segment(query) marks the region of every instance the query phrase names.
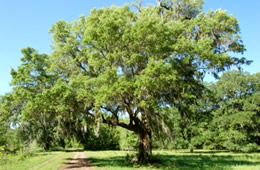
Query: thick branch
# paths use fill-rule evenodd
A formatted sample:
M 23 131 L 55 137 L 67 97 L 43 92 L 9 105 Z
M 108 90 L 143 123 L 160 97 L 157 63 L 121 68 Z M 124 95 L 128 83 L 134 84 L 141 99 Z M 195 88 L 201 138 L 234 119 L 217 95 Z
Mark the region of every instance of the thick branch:
M 167 6 L 162 4 L 160 0 L 156 0 L 159 7 L 161 8 L 165 8 L 166 10 L 170 10 L 171 8 Z
M 120 121 L 118 119 L 114 120 L 109 119 L 105 119 L 104 115 L 102 113 L 101 117 L 102 115 L 102 123 L 108 124 L 114 126 L 119 126 L 123 128 L 127 129 L 131 131 L 136 131 L 136 130 L 135 126 L 126 124 L 122 122 L 118 122 Z

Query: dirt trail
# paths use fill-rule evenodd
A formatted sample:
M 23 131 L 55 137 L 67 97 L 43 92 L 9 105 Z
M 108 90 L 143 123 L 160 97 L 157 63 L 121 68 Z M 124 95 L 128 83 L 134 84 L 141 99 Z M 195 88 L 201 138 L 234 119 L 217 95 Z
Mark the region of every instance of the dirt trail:
M 67 170 L 71 169 L 76 170 L 91 170 L 90 164 L 89 163 L 86 157 L 84 152 L 76 152 L 75 156 L 72 158 L 68 159 L 64 166 L 63 166 L 57 170 Z

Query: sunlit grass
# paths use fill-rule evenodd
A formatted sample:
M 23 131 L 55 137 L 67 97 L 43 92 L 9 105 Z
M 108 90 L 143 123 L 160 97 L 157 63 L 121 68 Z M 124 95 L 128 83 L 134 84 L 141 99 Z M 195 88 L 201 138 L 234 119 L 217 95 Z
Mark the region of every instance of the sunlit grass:
M 136 153 L 132 152 L 122 151 L 99 151 L 95 152 L 87 151 L 86 155 L 91 163 L 93 169 L 105 169 L 109 170 L 126 169 L 173 169 L 208 169 L 212 170 L 217 169 L 235 169 L 240 170 L 245 169 L 256 170 L 260 169 L 260 153 L 245 154 L 243 153 L 233 153 L 227 152 L 198 150 L 193 153 L 189 153 L 188 151 L 183 150 L 179 151 L 153 151 L 153 162 L 149 164 L 145 165 L 141 165 L 130 163 L 126 156 L 128 154 L 132 155 Z
M 208 169 L 212 170 L 217 169 L 231 169 L 242 170 L 247 169 L 252 170 L 256 170 L 260 169 L 260 153 L 244 154 L 246 153 L 233 153 L 221 151 L 214 151 L 196 150 L 193 154 L 185 150 L 171 151 L 160 150 L 162 151 L 153 151 L 153 162 L 149 164 L 144 165 L 140 165 L 136 164 L 130 162 L 132 156 L 134 156 L 135 152 L 121 151 L 85 151 L 86 155 L 91 164 L 92 169 L 104 169 L 111 170 L 124 169 L 128 170 L 133 169 L 203 169 Z M 67 162 L 67 158 L 72 158 L 76 152 L 37 152 L 24 158 L 19 155 L 14 155 L 10 154 L 6 155 L 0 155 L 0 170 L 53 170 L 57 169 Z
M 59 167 L 65 162 L 66 158 L 70 158 L 71 157 L 76 153 L 72 152 L 36 152 L 38 153 L 33 153 L 33 154 L 24 158 L 19 154 L 18 155 L 10 154 L 7 155 L 1 154 L 0 163 L 0 170 L 47 170 L 45 169 L 51 170 L 55 170 Z

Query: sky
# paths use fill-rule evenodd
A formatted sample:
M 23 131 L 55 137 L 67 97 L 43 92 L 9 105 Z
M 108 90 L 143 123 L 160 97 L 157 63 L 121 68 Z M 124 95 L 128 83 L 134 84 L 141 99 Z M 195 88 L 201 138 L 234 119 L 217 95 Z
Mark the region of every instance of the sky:
M 133 0 L 53 0 L 44 0 L 40 1 L 30 0 L 0 0 L 0 96 L 11 91 L 10 83 L 11 81 L 10 69 L 13 68 L 15 69 L 21 64 L 20 59 L 22 57 L 21 53 L 21 49 L 29 46 L 37 49 L 39 53 L 45 53 L 49 54 L 52 52 L 50 46 L 52 43 L 51 34 L 49 34 L 49 30 L 54 23 L 60 20 L 70 21 L 77 20 L 80 15 L 89 15 L 91 9 L 105 7 L 113 5 L 121 6 L 127 3 L 133 2 Z M 255 61 L 249 66 L 245 66 L 244 70 L 253 74 L 260 71 L 260 57 L 258 51 L 260 48 L 260 0 L 251 0 L 247 1 L 243 0 L 205 0 L 204 8 L 203 9 L 205 12 L 211 9 L 214 10 L 221 8 L 226 10 L 238 19 L 240 25 L 242 38 L 247 51 L 243 54 L 246 58 Z M 156 0 L 143 0 L 144 4 L 155 4 Z

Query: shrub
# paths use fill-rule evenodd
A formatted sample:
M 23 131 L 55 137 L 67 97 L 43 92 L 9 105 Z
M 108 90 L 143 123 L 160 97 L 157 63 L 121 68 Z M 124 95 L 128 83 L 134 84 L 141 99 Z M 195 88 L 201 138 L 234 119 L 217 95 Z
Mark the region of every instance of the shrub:
M 244 152 L 248 152 L 246 153 L 252 152 L 256 152 L 257 151 L 259 146 L 255 143 L 250 143 L 245 146 L 241 148 L 243 149 L 240 149 Z

